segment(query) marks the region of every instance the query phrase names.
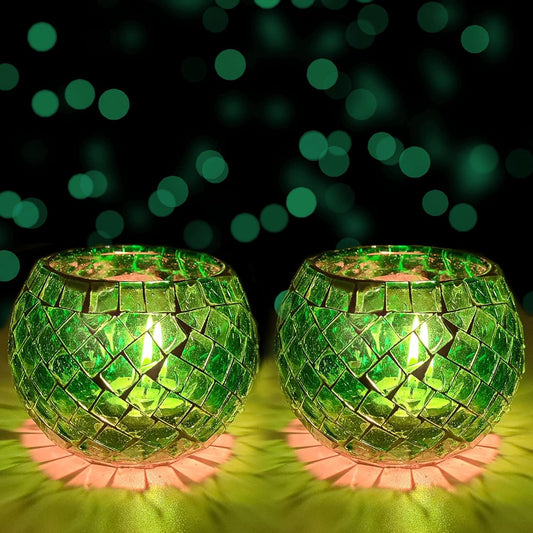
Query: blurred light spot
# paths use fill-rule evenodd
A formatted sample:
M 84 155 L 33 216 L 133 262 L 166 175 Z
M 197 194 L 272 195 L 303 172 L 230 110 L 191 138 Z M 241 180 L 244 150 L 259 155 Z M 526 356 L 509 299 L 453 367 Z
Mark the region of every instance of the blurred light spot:
M 531 151 L 522 148 L 518 148 L 511 151 L 506 158 L 505 162 L 505 166 L 510 175 L 516 178 L 525 178 L 533 173 L 533 155 Z
M 200 57 L 188 57 L 182 62 L 181 69 L 182 74 L 185 79 L 190 82 L 198 82 L 202 80 L 206 77 L 207 71 L 207 67 L 204 60 Z
M 21 197 L 15 192 L 10 190 L 5 190 L 7 191 L 0 192 L 0 216 L 8 219 L 13 217 L 13 210 L 17 204 L 21 201 Z
M 324 156 L 319 159 L 319 167 L 324 174 L 330 177 L 338 177 L 344 174 L 348 169 L 350 164 L 350 160 L 349 156 L 344 149 L 338 146 L 330 146 Z
M 44 52 L 53 48 L 57 40 L 57 33 L 54 27 L 50 24 L 46 22 L 39 22 L 32 25 L 28 31 L 27 38 L 30 47 L 39 52 Z
M 316 130 L 309 130 L 300 137 L 299 144 L 299 150 L 303 157 L 311 161 L 316 161 L 325 155 L 328 149 L 328 142 L 325 136 L 320 132 Z
M 433 1 L 428 1 L 419 8 L 417 15 L 417 20 L 420 27 L 425 31 L 429 33 L 436 33 L 442 31 L 446 26 L 448 22 L 448 12 L 445 6 L 439 2 Z
M 389 19 L 387 11 L 380 5 L 373 4 L 361 8 L 357 18 L 357 22 L 361 30 L 368 35 L 378 35 L 385 31 L 388 24 Z
M 241 124 L 249 115 L 248 108 L 248 104 L 244 95 L 239 92 L 232 91 L 228 93 L 221 95 L 217 104 L 217 108 L 220 118 L 230 126 L 235 126 Z
M 314 4 L 315 0 L 291 0 L 292 4 L 296 7 L 300 9 L 306 9 L 310 7 Z
M 139 22 L 132 20 L 121 22 L 118 32 L 119 39 L 121 48 L 126 52 L 131 54 L 136 53 L 145 45 L 146 39 L 146 33 L 144 27 Z
M 96 231 L 90 233 L 87 239 L 87 245 L 90 247 L 102 245 L 109 244 L 112 242 L 111 238 L 105 237 L 100 234 Z
M 205 10 L 202 16 L 202 22 L 205 29 L 213 33 L 219 33 L 225 30 L 228 24 L 229 20 L 228 16 L 226 12 L 223 8 L 216 6 L 211 6 Z
M 28 200 L 21 200 L 13 209 L 13 219 L 16 224 L 20 227 L 28 229 L 32 228 L 36 225 L 39 220 L 40 216 L 39 208 L 32 202 Z
M 264 120 L 269 123 L 272 128 L 277 128 L 286 126 L 291 121 L 293 114 L 293 108 L 291 102 L 286 98 L 282 96 L 274 96 L 266 101 L 262 107 Z
M 232 9 L 236 7 L 239 3 L 239 0 L 215 0 L 216 4 L 220 7 L 226 9 Z
M 231 222 L 230 230 L 233 237 L 240 242 L 250 242 L 256 239 L 259 234 L 260 228 L 259 222 L 255 216 L 249 213 L 244 212 L 235 216 Z
M 343 72 L 339 72 L 337 80 L 335 84 L 330 88 L 325 91 L 327 95 L 334 99 L 343 99 L 348 95 L 352 88 L 352 83 L 350 78 L 347 74 Z
M 187 200 L 189 193 L 189 189 L 187 183 L 180 177 L 171 175 L 163 178 L 159 183 L 158 188 L 160 190 L 168 191 L 172 195 L 171 207 L 177 207 L 183 204 Z
M 157 189 L 156 191 L 152 192 L 148 199 L 148 207 L 150 212 L 154 215 L 158 217 L 165 217 L 170 215 L 174 210 L 174 203 L 175 203 L 173 194 L 169 191 L 164 189 Z
M 356 49 L 362 50 L 369 48 L 373 44 L 375 37 L 373 34 L 368 34 L 362 31 L 359 25 L 357 20 L 353 20 L 347 27 L 345 33 L 345 38 L 349 45 Z
M 95 223 L 97 232 L 103 237 L 107 239 L 111 239 L 120 235 L 124 229 L 124 219 L 117 211 L 111 210 L 106 210 L 99 214 L 96 219 L 96 223 Z
M 487 49 L 490 40 L 489 35 L 486 29 L 479 25 L 470 25 L 464 29 L 461 35 L 461 44 L 466 51 L 473 54 L 477 54 L 482 52 Z
M 346 44 L 342 27 L 338 24 L 328 24 L 319 28 L 310 38 L 310 55 L 328 56 L 330 57 L 338 55 L 344 51 Z
M 335 146 L 342 148 L 346 153 L 350 150 L 352 146 L 352 140 L 350 136 L 346 131 L 340 130 L 335 130 L 328 135 L 327 140 L 329 147 Z
M 76 199 L 83 199 L 87 198 L 91 196 L 94 190 L 94 186 L 93 181 L 90 176 L 83 173 L 77 173 L 71 177 L 68 183 L 68 190 L 71 196 Z
M 289 192 L 286 198 L 286 203 L 287 209 L 291 215 L 300 218 L 304 218 L 310 216 L 315 210 L 317 206 L 317 198 L 313 191 L 306 187 L 296 187 Z
M 331 88 L 336 82 L 338 78 L 338 70 L 335 64 L 330 59 L 320 58 L 311 62 L 307 70 L 307 80 L 315 89 L 324 90 Z
M 0 281 L 5 282 L 11 281 L 17 276 L 20 270 L 20 262 L 17 256 L 12 252 L 8 250 L 0 250 Z
M 187 246 L 193 249 L 204 249 L 211 245 L 213 238 L 213 231 L 210 225 L 206 221 L 198 219 L 199 220 L 193 220 L 187 223 L 184 229 L 183 237 Z
M 280 9 L 275 11 L 262 11 L 254 18 L 255 26 L 253 31 L 262 48 L 266 51 L 270 51 L 285 54 L 287 50 L 293 48 L 293 33 L 287 22 L 287 21 Z
M 386 159 L 382 161 L 381 162 L 386 165 L 391 166 L 398 164 L 400 157 L 404 150 L 404 146 L 402 142 L 397 138 L 395 137 L 394 139 L 396 144 L 396 148 L 394 154 L 388 159 Z
M 322 0 L 322 4 L 327 8 L 331 10 L 337 10 L 341 9 L 347 5 L 348 1 L 349 0 Z
M 400 156 L 399 161 L 400 170 L 407 176 L 413 178 L 417 178 L 421 177 L 427 173 L 430 167 L 431 163 L 430 157 L 427 151 L 421 147 L 417 146 L 412 146 L 403 150 Z
M 524 296 L 522 301 L 522 305 L 525 311 L 529 314 L 533 314 L 533 291 L 528 291 Z
M 369 89 L 360 88 L 351 91 L 347 97 L 345 103 L 346 110 L 351 117 L 357 120 L 366 120 L 373 116 L 377 108 L 377 101 L 375 96 Z
M 255 4 L 260 7 L 264 9 L 271 9 L 277 6 L 280 2 L 280 0 L 254 0 Z
M 431 92 L 440 97 L 450 97 L 459 89 L 459 77 L 455 68 L 445 55 L 439 51 L 433 50 L 424 50 L 419 58 L 422 74 Z
M 340 233 L 346 236 L 353 237 L 359 239 L 367 239 L 371 231 L 371 226 L 372 222 L 369 215 L 363 211 L 353 209 L 348 212 L 343 214 L 341 217 L 337 217 Z
M 482 25 L 487 31 L 490 37 L 490 46 L 487 50 L 487 57 L 493 60 L 502 60 L 510 52 L 511 44 L 512 44 L 511 37 L 514 31 L 511 25 L 506 19 L 503 12 L 499 11 L 499 12 L 487 14 L 482 18 Z
M 31 104 L 33 110 L 38 116 L 45 117 L 49 117 L 55 114 L 59 107 L 59 100 L 57 96 L 54 92 L 44 89 L 46 90 L 41 90 L 34 94 L 32 99 Z
M 246 67 L 246 60 L 242 53 L 235 49 L 227 49 L 220 52 L 216 57 L 214 66 L 217 73 L 221 78 L 230 81 L 236 80 L 244 74 Z
M 13 65 L 9 63 L 0 63 L 0 90 L 5 91 L 11 90 L 16 87 L 19 81 L 19 73 L 17 68 Z
M 360 243 L 356 238 L 352 237 L 344 237 L 337 242 L 336 247 L 338 249 L 342 249 L 360 245 Z
M 196 157 L 196 168 L 198 172 L 203 178 L 212 183 L 219 183 L 225 180 L 228 175 L 229 170 L 226 162 L 220 153 L 214 150 L 204 150 Z
M 371 156 L 380 161 L 386 161 L 393 157 L 396 151 L 397 147 L 396 139 L 388 133 L 384 132 L 377 132 L 371 136 L 368 142 L 368 150 Z
M 499 157 L 495 148 L 487 144 L 479 144 L 471 149 L 468 160 L 473 171 L 483 174 L 488 174 L 495 170 L 499 161 Z
M 334 213 L 346 213 L 353 207 L 355 195 L 353 190 L 349 185 L 342 183 L 338 183 L 331 185 L 326 189 L 324 198 L 327 207 Z
M 451 208 L 449 214 L 449 222 L 453 229 L 463 232 L 469 231 L 474 228 L 477 222 L 477 213 L 474 207 L 467 203 L 459 203 Z
M 432 216 L 439 216 L 445 213 L 449 205 L 449 201 L 447 195 L 443 191 L 436 189 L 427 192 L 424 196 L 422 200 L 422 204 L 424 211 L 428 214 Z
M 130 106 L 129 97 L 121 90 L 112 88 L 103 92 L 98 101 L 98 108 L 102 116 L 110 120 L 118 120 L 124 117 L 128 113 Z
M 91 198 L 97 198 L 102 196 L 106 193 L 108 186 L 108 182 L 107 178 L 101 171 L 97 170 L 89 170 L 84 173 L 91 179 L 93 187 L 92 192 L 90 195 Z
M 281 204 L 272 203 L 263 208 L 260 214 L 260 222 L 264 229 L 270 232 L 276 233 L 280 232 L 286 228 L 288 224 L 289 218 L 288 214 L 285 208 Z
M 37 220 L 31 227 L 31 229 L 35 229 L 43 225 L 46 220 L 48 215 L 48 211 L 45 204 L 39 199 L 31 197 L 25 200 L 34 204 L 37 209 L 39 214 Z
M 75 109 L 80 110 L 86 109 L 94 102 L 95 96 L 95 90 L 92 84 L 88 81 L 84 79 L 77 79 L 70 82 L 65 89 L 65 99 L 68 105 Z
M 276 313 L 279 314 L 281 305 L 284 298 L 288 291 L 286 290 L 282 290 L 276 297 L 274 301 L 274 308 Z

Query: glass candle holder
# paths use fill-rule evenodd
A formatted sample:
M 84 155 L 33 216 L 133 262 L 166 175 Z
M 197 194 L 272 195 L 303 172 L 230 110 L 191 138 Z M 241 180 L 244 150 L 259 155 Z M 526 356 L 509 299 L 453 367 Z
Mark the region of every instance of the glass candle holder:
M 246 296 L 235 272 L 226 264 L 208 254 L 173 248 L 130 246 L 107 246 L 64 251 L 38 260 L 15 303 L 10 324 L 10 360 L 15 386 L 29 414 L 49 438 L 61 446 L 95 461 L 118 464 L 163 463 L 207 446 L 224 430 L 241 409 L 258 368 L 257 330 Z
M 313 435 L 324 444 L 364 462 L 394 465 L 435 462 L 474 445 L 490 431 L 508 409 L 524 369 L 524 341 L 522 327 L 513 297 L 499 267 L 489 259 L 461 251 L 421 246 L 367 246 L 327 252 L 305 260 L 294 277 L 281 305 L 276 336 L 277 359 L 282 386 L 296 415 Z

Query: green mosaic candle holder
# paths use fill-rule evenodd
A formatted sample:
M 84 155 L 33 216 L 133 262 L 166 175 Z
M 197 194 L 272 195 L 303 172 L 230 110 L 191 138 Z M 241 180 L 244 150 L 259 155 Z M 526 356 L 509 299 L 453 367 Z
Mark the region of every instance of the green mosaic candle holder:
M 277 325 L 276 348 L 281 384 L 296 415 L 313 435 L 325 445 L 365 462 L 393 465 L 435 462 L 474 445 L 490 431 L 508 409 L 524 369 L 524 340 L 522 327 L 513 297 L 499 267 L 487 258 L 459 251 L 421 246 L 371 246 L 330 251 L 308 259 L 299 268 L 282 302 Z
M 229 266 L 208 254 L 179 249 L 133 246 L 109 246 L 65 251 L 40 259 L 33 268 L 14 306 L 10 328 L 10 360 L 15 386 L 28 412 L 48 437 L 59 445 L 94 461 L 118 464 L 164 463 L 208 445 L 223 432 L 242 407 L 258 368 L 257 329 L 245 294 L 237 276 Z

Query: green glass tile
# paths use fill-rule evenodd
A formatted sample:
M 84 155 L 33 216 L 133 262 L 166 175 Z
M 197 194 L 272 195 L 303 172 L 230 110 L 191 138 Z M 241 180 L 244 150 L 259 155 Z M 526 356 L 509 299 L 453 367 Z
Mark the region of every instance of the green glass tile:
M 397 404 L 405 409 L 409 413 L 413 415 L 418 415 L 430 398 L 434 391 L 424 383 L 412 375 L 409 375 L 407 379 L 394 395 L 394 400 Z
M 472 299 L 476 304 L 481 305 L 487 305 L 492 303 L 489 290 L 488 289 L 485 280 L 481 279 L 471 278 L 467 278 L 465 282 L 469 289 Z
M 485 282 L 486 284 L 487 289 L 490 295 L 492 302 L 497 303 L 502 303 L 506 302 L 502 294 L 500 293 L 496 280 L 487 279 Z
M 44 398 L 47 398 L 56 383 L 54 378 L 44 364 L 39 363 L 35 368 L 31 377 L 32 381 L 40 393 Z
M 292 379 L 293 377 L 290 371 L 285 355 L 282 353 L 278 353 L 276 361 L 277 361 L 279 378 L 280 378 L 280 383 L 284 386 L 290 377 Z
M 129 360 L 138 372 L 144 373 L 161 361 L 164 357 L 164 355 L 158 347 L 152 336 L 147 332 L 138 339 L 127 347 L 124 351 Z
M 384 309 L 385 299 L 385 289 L 384 284 L 380 283 L 378 284 L 369 282 L 369 283 L 362 282 L 357 284 L 356 307 L 356 311 L 364 313 L 369 313 L 381 311 Z
M 73 311 L 66 309 L 59 308 L 55 307 L 45 307 L 44 309 L 49 318 L 51 324 L 56 331 L 73 315 Z
M 496 329 L 493 341 L 491 345 L 491 348 L 504 359 L 509 360 L 509 354 L 510 356 L 509 348 L 513 341 L 512 337 L 505 329 L 498 325 Z
M 505 397 L 510 401 L 516 390 L 520 377 L 515 370 L 511 369 L 503 391 Z
M 185 341 L 187 337 L 177 323 L 173 315 L 166 315 L 163 319 L 153 325 L 149 330 L 151 337 L 163 352 L 168 354 L 179 346 Z
M 154 447 L 163 448 L 172 442 L 177 437 L 175 429 L 169 426 L 162 422 L 158 422 L 145 432 L 143 436 L 143 441 Z
M 382 451 L 387 451 L 392 448 L 398 439 L 397 437 L 377 427 L 371 427 L 363 436 L 361 440 L 366 444 L 377 450 Z
M 12 336 L 14 343 L 15 349 L 20 350 L 30 336 L 26 320 L 21 320 L 17 325 L 12 332 Z
M 391 353 L 398 364 L 406 373 L 411 373 L 426 362 L 430 357 L 429 353 L 415 333 L 412 333 L 395 346 L 391 348 Z
M 37 417 L 42 421 L 49 427 L 52 428 L 56 422 L 58 418 L 58 416 L 53 409 L 51 409 L 47 401 L 40 397 L 39 396 L 35 404 L 34 410 Z
M 298 293 L 303 297 L 306 293 L 316 272 L 307 265 L 303 265 L 298 272 L 292 283 L 295 290 Z
M 67 279 L 59 303 L 60 307 L 77 311 L 82 311 L 83 307 L 89 287 L 88 283 L 82 281 Z
M 258 337 L 256 324 L 251 315 L 250 311 L 246 310 L 242 305 L 238 304 L 239 305 L 231 306 L 238 310 L 236 319 L 235 323 L 239 330 L 250 338 L 250 339 L 257 340 Z
M 448 354 L 449 359 L 466 368 L 470 367 L 478 351 L 480 344 L 478 340 L 470 335 L 460 330 L 456 334 L 456 335 Z
M 232 392 L 236 392 L 240 386 L 243 378 L 247 371 L 237 360 L 233 360 L 232 364 L 229 370 L 224 383 Z
M 398 437 L 405 438 L 412 433 L 412 431 L 418 427 L 421 423 L 420 419 L 411 415 L 403 409 L 399 408 L 389 416 L 383 427 Z
M 460 369 L 447 393 L 447 395 L 462 404 L 466 406 L 475 392 L 476 389 L 480 382 L 480 380 L 472 374 L 463 369 Z
M 328 291 L 330 284 L 327 277 L 320 273 L 317 273 L 313 279 L 306 293 L 306 298 L 311 302 L 318 306 L 321 306 Z
M 470 410 L 476 413 L 481 415 L 485 412 L 497 392 L 491 387 L 483 383 L 482 382 L 474 395 L 471 400 L 468 406 Z
M 41 357 L 44 361 L 48 361 L 60 350 L 64 348 L 58 337 L 49 326 L 48 328 L 43 329 L 39 335 L 34 341 L 36 347 Z
M 230 282 L 230 280 L 219 278 L 219 285 L 222 292 L 224 296 L 225 301 L 228 303 L 238 303 L 240 300 L 240 294 L 242 294 L 242 291 L 235 291 L 233 286 Z
M 515 337 L 523 337 L 523 334 L 521 330 L 521 327 L 517 313 L 512 309 L 508 305 L 505 314 L 505 323 L 504 327 L 509 333 Z
M 338 316 L 341 315 L 339 311 L 335 309 L 330 309 L 322 307 L 312 307 L 311 310 L 317 324 L 320 329 L 323 330 Z
M 330 349 L 325 337 L 314 324 L 307 332 L 301 340 L 301 345 L 308 359 L 314 362 L 326 349 Z
M 228 338 L 230 323 L 229 319 L 223 314 L 219 312 L 215 309 L 211 309 L 205 329 L 205 335 L 214 340 L 220 344 L 225 345 Z M 233 353 L 239 353 L 239 349 L 235 352 L 230 348 Z M 236 328 L 234 328 L 237 332 Z
M 41 359 L 36 347 L 31 341 L 26 343 L 18 353 L 18 356 L 23 366 L 25 371 L 28 375 L 31 374 L 36 365 L 40 362 Z
M 24 314 L 29 312 L 33 307 L 40 302 L 30 293 L 26 291 L 17 299 L 14 305 L 12 313 L 11 324 L 12 329 L 24 315 Z
M 145 293 L 146 310 L 148 313 L 175 312 L 176 310 L 176 306 L 174 290 L 173 286 L 167 282 L 148 282 L 144 283 Z
M 477 418 L 470 426 L 462 435 L 462 436 L 466 441 L 470 442 L 474 440 L 482 433 L 489 428 L 489 424 L 482 418 Z
M 99 339 L 111 355 L 115 356 L 127 347 L 134 339 L 129 332 L 127 328 L 120 320 L 121 319 L 115 317 L 111 320 L 95 334 L 95 338 Z
M 174 427 L 177 427 L 183 418 L 192 406 L 191 403 L 176 393 L 170 392 L 160 404 L 158 409 L 155 411 L 154 416 L 162 420 L 166 423 Z
M 346 316 L 350 323 L 355 327 L 358 332 L 361 332 L 374 323 L 379 317 L 377 315 L 369 313 L 355 313 L 347 315 Z
M 317 428 L 321 425 L 324 415 L 317 407 L 314 401 L 304 397 L 301 407 L 301 411 L 306 421 L 307 421 L 313 426 Z
M 116 425 L 117 423 L 124 414 L 128 408 L 128 404 L 110 391 L 104 391 L 93 406 L 91 410 L 93 414 L 97 415 L 110 425 Z
M 351 435 L 340 426 L 326 417 L 322 422 L 321 428 L 319 428 L 321 432 L 331 440 L 338 443 L 347 440 Z
M 136 371 L 124 356 L 121 355 L 116 358 L 113 361 L 101 374 L 102 377 L 112 390 L 119 396 L 134 385 L 139 380 L 139 375 Z
M 215 344 L 212 349 L 208 358 L 205 368 L 206 373 L 208 374 L 218 381 L 223 382 L 229 368 L 232 358 L 231 354 L 225 349 Z
M 482 341 L 491 346 L 496 330 L 496 326 L 497 324 L 494 318 L 489 314 L 480 309 L 478 309 L 472 325 L 471 334 Z
M 337 419 L 337 423 L 342 427 L 349 433 L 351 437 L 357 438 L 361 436 L 365 430 L 369 427 L 370 423 L 348 408 L 344 408 L 343 410 Z
M 432 315 L 419 313 L 387 313 L 385 316 L 385 320 L 390 324 L 398 336 L 402 339 L 406 337 L 428 319 Z
M 447 311 L 453 311 L 470 307 L 472 306 L 472 302 L 470 298 L 470 294 L 466 285 L 463 281 L 451 281 L 447 282 L 442 282 L 441 287 L 442 294 L 446 307 Z
M 306 393 L 310 398 L 314 398 L 317 392 L 322 384 L 322 380 L 313 367 L 309 364 L 305 363 L 302 367 L 298 376 L 298 380 L 301 385 Z
M 101 431 L 96 438 L 96 442 L 104 446 L 109 449 L 116 451 L 120 451 L 124 449 L 131 440 L 131 437 L 110 427 L 107 427 Z
M 409 312 L 413 311 L 410 296 L 409 282 L 387 282 L 385 291 L 386 295 L 386 311 Z
M 284 353 L 288 364 L 290 368 L 293 375 L 297 375 L 302 367 L 306 363 L 307 357 L 302 347 L 300 342 L 295 338 L 292 343 L 288 346 Z
M 374 352 L 381 356 L 385 354 L 388 350 L 397 343 L 400 339 L 390 324 L 382 317 L 381 317 L 365 330 L 361 335 L 367 342 Z
M 98 432 L 104 425 L 102 422 L 82 408 L 78 408 L 77 412 L 73 415 L 71 419 L 71 423 L 77 427 L 81 431 L 86 435 L 91 438 L 95 436 Z
M 508 404 L 502 395 L 497 394 L 489 406 L 488 411 L 485 416 L 491 424 L 495 425 L 508 410 Z
M 143 414 L 139 411 L 135 409 L 131 409 L 128 413 L 123 416 L 117 426 L 118 429 L 131 436 L 137 438 L 142 438 L 143 434 L 151 427 L 153 426 L 156 421 L 154 419 Z
M 55 306 L 58 300 L 64 285 L 63 281 L 58 275 L 51 273 L 47 279 L 39 295 L 40 299 L 49 304 Z
M 204 307 L 186 312 L 182 312 L 177 315 L 177 318 L 183 322 L 196 330 L 201 331 L 205 323 L 210 310 L 210 307 Z
M 214 434 L 218 433 L 224 429 L 224 425 L 223 422 L 213 417 L 207 421 L 204 425 L 196 434 L 196 438 L 201 442 L 205 442 L 209 440 Z
M 391 401 L 374 391 L 370 391 L 358 408 L 358 413 L 377 425 L 382 425 L 391 413 L 395 406 Z
M 73 359 L 66 351 L 62 350 L 49 362 L 49 369 L 51 373 L 61 385 L 65 386 L 72 378 L 80 368 Z
M 309 306 L 306 304 L 300 307 L 292 316 L 292 319 L 296 333 L 301 337 L 303 337 L 307 331 L 314 323 L 311 312 Z
M 182 396 L 186 399 L 198 405 L 200 405 L 206 397 L 213 383 L 213 379 L 197 369 L 193 369 L 187 380 L 187 381 L 180 394 Z
M 355 410 L 367 392 L 366 386 L 358 379 L 349 372 L 347 370 L 338 380 L 333 387 L 332 390 L 346 405 Z
M 378 359 L 377 355 L 373 351 L 364 340 L 364 339 L 358 336 L 343 351 L 339 353 L 339 356 L 349 369 L 358 377 L 362 376 Z
M 147 312 L 146 308 L 144 294 L 143 282 L 121 282 L 119 290 L 120 294 L 120 310 L 128 312 Z
M 524 372 L 524 347 L 523 343 L 521 339 L 520 340 L 515 338 L 512 343 L 508 349 L 509 353 L 508 360 L 511 365 L 518 371 L 522 373 Z
M 421 413 L 422 417 L 439 426 L 443 426 L 446 421 L 458 407 L 457 403 L 442 393 L 436 392 L 426 405 L 425 409 Z
M 442 304 L 440 287 L 438 283 L 434 282 L 411 282 L 411 299 L 414 313 L 424 313 L 435 312 L 440 313 L 442 310 Z
M 377 364 L 368 371 L 367 376 L 372 381 L 379 391 L 386 395 L 399 386 L 406 378 L 405 374 L 391 357 L 387 355 L 379 360 Z
M 423 422 L 419 427 L 412 432 L 408 438 L 409 442 L 413 442 L 415 444 L 427 449 L 433 446 L 438 443 L 445 434 L 440 428 L 434 425 L 429 422 Z
M 493 374 L 499 359 L 499 358 L 495 351 L 483 344 L 481 344 L 471 369 L 473 373 L 487 383 L 489 383 Z
M 417 335 L 428 350 L 432 354 L 436 353 L 449 342 L 454 338 L 445 325 L 443 320 L 437 315 L 432 315 L 429 319 L 418 327 L 416 331 Z
M 107 350 L 93 337 L 90 337 L 86 342 L 75 351 L 72 355 L 82 369 L 92 377 L 96 376 L 111 360 L 111 356 Z
M 242 363 L 255 374 L 258 369 L 259 365 L 258 347 L 256 342 L 249 339 L 247 339 L 244 347 L 242 350 L 243 354 Z
M 27 284 L 29 290 L 36 296 L 38 296 L 48 276 L 49 271 L 44 268 L 41 264 L 37 264 L 30 273 Z
M 93 333 L 97 331 L 103 327 L 112 317 L 106 314 L 81 313 L 80 312 L 79 316 L 81 320 L 88 328 Z
M 454 381 L 456 375 L 460 367 L 450 360 L 445 358 L 439 354 L 437 354 L 433 357 L 432 361 L 426 370 L 423 380 L 429 386 L 438 391 L 446 393 Z
M 339 378 L 346 368 L 337 355 L 330 350 L 328 350 L 319 360 L 315 362 L 314 366 L 317 372 L 322 378 L 324 382 L 330 386 Z
M 215 382 L 209 392 L 201 407 L 211 414 L 216 415 L 221 408 L 225 401 L 229 397 L 230 392 L 227 388 Z
M 284 323 L 288 317 L 300 307 L 305 304 L 305 300 L 299 295 L 295 292 L 289 290 L 286 294 L 281 303 L 278 314 L 280 323 Z
M 354 290 L 354 284 L 343 281 L 334 279 L 331 284 L 325 301 L 326 307 L 332 309 L 343 311 L 348 311 Z
M 31 309 L 32 310 L 27 314 L 26 319 L 27 326 L 33 337 L 35 337 L 41 332 L 44 327 L 48 327 L 48 323 L 44 309 L 44 307 L 40 303 Z
M 101 390 L 99 386 L 82 372 L 80 371 L 75 376 L 67 387 L 66 390 L 75 400 L 87 409 L 89 409 L 98 396 Z
M 343 409 L 343 405 L 339 399 L 326 387 L 322 387 L 316 396 L 315 399 L 317 405 L 324 413 L 328 418 L 332 419 L 336 419 Z
M 501 358 L 495 371 L 492 379 L 490 383 L 497 391 L 504 391 L 506 383 L 511 373 L 511 367 L 504 362 Z
M 193 368 L 189 363 L 171 354 L 170 354 L 159 371 L 159 375 L 157 379 L 160 384 L 172 391 L 180 391 L 183 387 L 187 379 Z
M 293 323 L 290 317 L 284 321 L 278 329 L 278 334 L 276 340 L 280 347 L 285 347 L 289 345 L 293 340 L 297 338 Z
M 207 421 L 210 418 L 209 415 L 197 407 L 193 406 L 182 420 L 181 425 L 186 434 L 194 438 L 196 434 L 201 432 L 203 426 Z
M 114 283 L 92 283 L 89 298 L 89 313 L 103 313 L 116 312 L 118 309 L 118 301 L 119 295 L 118 284 Z
M 508 307 L 504 304 L 500 304 L 498 305 L 487 305 L 483 306 L 483 310 L 493 316 L 498 323 L 503 323 L 505 317 L 506 307 Z
M 157 408 L 165 396 L 167 391 L 158 383 L 146 375 L 143 375 L 132 390 L 128 394 L 127 401 L 138 409 L 143 413 L 150 416 Z
M 199 285 L 195 282 L 180 282 L 175 284 L 175 292 L 178 304 L 181 311 L 187 311 L 204 307 L 206 304 L 203 294 Z
M 471 323 L 476 311 L 476 307 L 469 307 L 461 310 L 449 312 L 443 314 L 443 318 L 452 324 L 465 331 L 469 329 Z
M 80 320 L 78 316 L 75 313 L 67 322 L 63 324 L 61 328 L 57 331 L 57 335 L 69 352 L 73 352 L 79 348 L 87 339 L 92 337 L 91 333 L 85 325 Z
M 60 418 L 57 421 L 54 428 L 54 432 L 67 442 L 75 444 L 79 441 L 84 437 L 83 433 L 76 428 L 71 424 L 65 421 Z
M 449 429 L 452 433 L 458 436 L 463 432 L 476 417 L 475 415 L 463 407 L 459 407 L 459 408 L 454 414 L 448 421 L 445 428 Z
M 301 405 L 306 395 L 300 384 L 295 380 L 293 376 L 289 373 L 287 378 L 284 384 L 284 389 L 286 393 L 290 399 L 290 405 L 294 411 L 294 409 L 298 409 Z M 240 393 L 237 394 L 240 396 Z
M 201 278 L 198 280 L 204 293 L 206 299 L 209 304 L 216 305 L 224 304 L 225 303 L 224 293 L 221 287 L 218 279 L 206 278 Z
M 190 334 L 184 347 L 181 356 L 185 360 L 198 367 L 203 368 L 209 356 L 210 352 L 213 347 L 213 341 L 201 334 L 193 330 Z
M 228 398 L 224 404 L 219 414 L 219 418 L 222 423 L 226 425 L 232 422 L 237 414 L 241 411 L 242 407 L 242 403 L 236 395 L 230 394 Z

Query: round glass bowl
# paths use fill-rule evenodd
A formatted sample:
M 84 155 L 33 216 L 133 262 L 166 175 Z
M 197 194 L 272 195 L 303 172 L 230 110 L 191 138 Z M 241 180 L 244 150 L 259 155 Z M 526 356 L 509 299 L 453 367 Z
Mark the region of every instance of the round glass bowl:
M 462 251 L 420 246 L 368 246 L 327 252 L 305 260 L 294 277 L 281 305 L 277 327 L 276 350 L 282 386 L 296 415 L 317 439 L 340 452 L 366 462 L 393 465 L 436 462 L 473 445 L 489 432 L 507 410 L 524 369 L 524 341 L 522 327 L 513 297 L 499 267 L 488 259 Z
M 10 360 L 15 386 L 28 412 L 48 437 L 61 446 L 95 461 L 120 464 L 163 463 L 206 446 L 222 433 L 242 407 L 258 368 L 257 329 L 245 294 L 237 276 L 229 266 L 208 254 L 173 248 L 131 246 L 108 246 L 89 249 L 68 250 L 37 260 L 15 304 L 10 323 Z

